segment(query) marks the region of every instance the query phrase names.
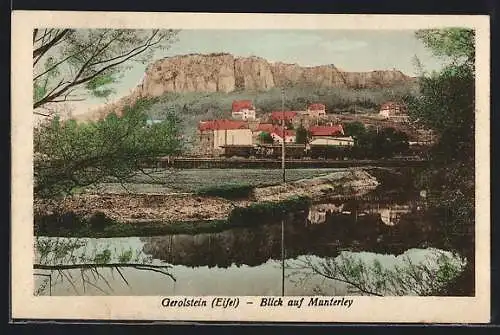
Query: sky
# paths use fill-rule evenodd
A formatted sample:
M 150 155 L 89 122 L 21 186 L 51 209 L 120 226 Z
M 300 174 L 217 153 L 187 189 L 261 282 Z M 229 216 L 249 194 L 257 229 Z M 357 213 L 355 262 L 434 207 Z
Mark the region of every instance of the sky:
M 438 70 L 442 67 L 444 59 L 435 58 L 420 40 L 416 39 L 412 30 L 181 30 L 178 36 L 178 40 L 169 49 L 155 53 L 152 61 L 166 57 L 191 53 L 202 53 L 225 52 L 238 56 L 258 56 L 266 59 L 271 62 L 295 63 L 302 66 L 313 66 L 331 64 L 345 71 L 365 71 L 397 69 L 410 76 L 416 76 L 416 71 L 413 60 L 416 55 L 426 71 Z M 140 82 L 147 64 L 135 64 L 114 87 L 116 93 L 109 99 L 112 101 L 125 95 Z M 75 114 L 79 113 L 104 103 L 104 100 L 89 100 L 76 106 Z

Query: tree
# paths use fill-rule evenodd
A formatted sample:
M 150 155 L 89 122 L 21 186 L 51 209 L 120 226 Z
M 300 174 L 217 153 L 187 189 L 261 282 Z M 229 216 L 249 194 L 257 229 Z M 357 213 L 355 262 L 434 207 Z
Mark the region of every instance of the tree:
M 114 114 L 108 115 L 105 119 L 94 122 L 82 123 L 71 121 L 62 122 L 58 117 L 46 122 L 35 130 L 34 143 L 35 158 L 34 163 L 35 189 L 35 196 L 42 197 L 52 197 L 71 193 L 74 188 L 91 185 L 108 180 L 113 180 L 121 183 L 134 175 L 139 171 L 146 172 L 142 169 L 145 163 L 152 162 L 160 156 L 175 154 L 182 150 L 182 143 L 180 137 L 180 121 L 174 111 L 169 111 L 164 121 L 148 126 L 145 112 L 154 101 L 141 99 L 132 106 L 125 107 L 123 116 L 119 117 Z
M 84 100 L 89 95 L 96 97 L 108 97 L 113 91 L 109 85 L 116 82 L 133 61 L 145 63 L 151 59 L 155 50 L 167 48 L 174 40 L 178 31 L 170 30 L 88 29 L 33 29 L 33 57 L 34 75 L 33 83 L 34 89 L 33 108 L 36 109 L 50 103 L 55 103 Z
M 343 127 L 344 129 L 345 135 L 350 136 L 357 138 L 363 135 L 366 131 L 366 129 L 363 123 L 358 121 L 354 121 L 356 122 L 351 122 L 345 123 Z
M 434 29 L 418 31 L 416 35 L 434 54 L 447 60 L 447 64 L 441 71 L 428 74 L 422 73 L 419 79 L 420 91 L 416 97 L 407 97 L 411 117 L 435 131 L 437 135 L 437 143 L 431 152 L 433 165 L 420 175 L 418 186 L 427 189 L 430 195 L 429 204 L 444 217 L 440 223 L 447 229 L 450 236 L 463 236 L 458 243 L 451 243 L 450 248 L 465 256 L 469 262 L 468 269 L 461 281 L 464 290 L 473 295 L 474 285 L 474 267 L 475 175 L 474 167 L 475 159 L 475 138 L 474 134 L 475 106 L 475 33 L 471 29 L 454 28 L 438 30 Z
M 142 166 L 149 161 L 155 160 L 158 156 L 178 153 L 182 148 L 180 134 L 180 120 L 172 110 L 164 114 L 165 121 L 148 127 L 146 123 L 147 114 L 156 100 L 140 99 L 131 106 L 125 106 L 122 116 L 117 117 L 118 110 L 99 121 L 80 124 L 74 121 L 61 121 L 58 117 L 48 120 L 34 130 L 34 144 L 35 160 L 34 165 L 35 187 L 35 197 L 51 197 L 71 193 L 74 189 L 109 180 L 117 181 L 123 184 L 130 176 L 142 170 Z M 113 92 L 112 85 L 117 82 L 133 62 L 148 62 L 156 51 L 169 47 L 177 35 L 177 31 L 170 30 L 86 29 L 34 29 L 33 34 L 33 62 L 34 68 L 33 87 L 34 91 L 33 106 L 35 113 L 48 116 L 39 110 L 55 104 L 86 99 L 90 97 L 107 97 Z
M 363 133 L 358 137 L 356 147 L 357 145 L 357 152 L 370 158 L 380 158 L 385 157 L 387 158 L 392 157 L 396 154 L 400 154 L 405 152 L 409 149 L 408 137 L 406 134 L 393 128 L 384 128 L 378 131 L 372 129 Z
M 415 33 L 415 36 L 425 44 L 427 48 L 431 50 L 433 54 L 439 57 L 445 57 L 451 59 L 451 64 L 462 64 L 472 69 L 474 68 L 475 54 L 475 33 L 472 29 L 456 28 L 450 28 L 446 29 L 428 29 L 420 30 Z
M 301 125 L 297 128 L 296 133 L 296 141 L 294 141 L 298 144 L 307 144 L 309 141 L 311 137 L 310 132 Z
M 474 202 L 474 168 L 474 151 L 475 87 L 474 83 L 475 74 L 474 61 L 475 57 L 474 40 L 474 31 L 466 29 L 455 29 L 433 30 L 421 30 L 416 34 L 435 54 L 449 59 L 448 65 L 440 72 L 429 74 L 424 74 L 419 78 L 420 92 L 418 96 L 407 98 L 411 116 L 433 130 L 437 135 L 438 140 L 430 154 L 435 165 L 421 177 L 421 186 L 429 189 L 433 189 L 436 196 L 436 205 L 447 207 L 458 216 L 451 216 L 455 223 L 469 224 L 473 222 Z M 456 203 L 466 207 L 455 208 Z
M 260 142 L 264 144 L 271 144 L 275 141 L 269 132 L 264 132 L 263 130 L 258 136 Z
M 376 134 L 374 144 L 374 150 L 382 157 L 391 157 L 397 154 L 401 154 L 407 151 L 409 146 L 408 141 L 408 136 L 404 133 L 393 128 L 384 128 Z

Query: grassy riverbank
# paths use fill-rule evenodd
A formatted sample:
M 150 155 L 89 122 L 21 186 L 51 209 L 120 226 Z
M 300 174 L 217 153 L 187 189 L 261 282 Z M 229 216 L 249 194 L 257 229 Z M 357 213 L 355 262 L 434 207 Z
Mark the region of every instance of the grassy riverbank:
M 35 218 L 35 236 L 62 237 L 91 237 L 95 238 L 141 236 L 152 236 L 178 234 L 216 233 L 234 227 L 246 227 L 263 223 L 277 222 L 289 212 L 305 210 L 310 206 L 311 199 L 304 197 L 296 197 L 278 202 L 264 202 L 254 203 L 246 207 L 236 207 L 226 219 L 170 222 L 160 221 L 150 221 L 122 223 L 112 219 L 101 213 L 97 213 L 87 218 L 71 213 L 67 213 L 63 216 L 57 215 L 51 215 Z
M 263 223 L 280 222 L 283 216 L 307 210 L 312 202 L 337 199 L 344 200 L 366 195 L 376 189 L 379 184 L 373 176 L 361 169 L 350 169 L 327 173 L 309 172 L 317 177 L 302 179 L 272 186 L 268 179 L 267 185 L 261 180 L 257 187 L 253 179 L 248 183 L 228 183 L 227 179 L 221 178 L 222 182 L 218 185 L 214 183 L 205 183 L 205 187 L 190 193 L 93 193 L 83 193 L 59 199 L 39 199 L 35 201 L 35 234 L 39 236 L 83 237 L 107 237 L 148 236 L 174 234 L 190 234 L 216 232 L 238 226 L 250 226 Z

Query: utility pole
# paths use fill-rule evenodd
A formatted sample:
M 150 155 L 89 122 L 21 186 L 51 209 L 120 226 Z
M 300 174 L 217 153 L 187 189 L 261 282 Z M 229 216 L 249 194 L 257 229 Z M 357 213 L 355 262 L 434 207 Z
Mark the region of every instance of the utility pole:
M 284 105 L 285 93 L 284 88 L 281 89 L 282 107 L 282 137 L 282 167 L 283 179 L 283 183 L 287 182 L 286 181 L 285 172 L 285 142 L 286 138 L 285 129 L 285 114 Z
M 284 88 L 281 89 L 282 107 L 282 117 L 283 115 L 282 122 L 282 161 L 283 183 L 287 182 L 286 181 L 285 174 L 285 142 L 286 138 L 285 131 L 285 118 L 284 103 L 285 93 Z M 284 237 L 285 223 L 285 216 L 284 218 L 285 213 L 282 213 L 283 217 L 281 223 L 281 243 L 282 277 L 282 296 L 286 295 L 285 294 L 285 249 L 284 245 L 285 241 Z

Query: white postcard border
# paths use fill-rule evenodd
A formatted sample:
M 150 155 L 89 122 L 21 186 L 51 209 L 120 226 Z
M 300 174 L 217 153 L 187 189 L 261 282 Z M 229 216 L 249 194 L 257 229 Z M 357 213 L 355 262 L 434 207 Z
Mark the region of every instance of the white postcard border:
M 490 177 L 489 137 L 490 121 L 489 72 L 490 56 L 489 17 L 476 15 L 342 15 L 320 14 L 237 14 L 181 13 L 14 11 L 12 15 L 12 183 L 12 236 L 12 318 L 61 319 L 154 320 L 232 321 L 353 322 L 398 322 L 477 323 L 490 322 Z M 240 305 L 236 308 L 226 309 L 161 307 L 162 297 L 141 296 L 131 297 L 111 296 L 37 297 L 33 295 L 33 188 L 33 153 L 32 74 L 32 30 L 39 27 L 114 28 L 249 29 L 403 29 L 442 28 L 452 26 L 476 28 L 477 41 L 476 63 L 476 297 L 349 297 L 355 301 L 350 308 L 310 307 L 298 309 L 291 307 L 259 307 L 260 297 L 238 297 Z M 211 303 L 213 297 L 202 297 Z M 245 301 L 254 301 L 251 306 Z M 284 297 L 290 300 L 298 297 Z

